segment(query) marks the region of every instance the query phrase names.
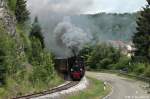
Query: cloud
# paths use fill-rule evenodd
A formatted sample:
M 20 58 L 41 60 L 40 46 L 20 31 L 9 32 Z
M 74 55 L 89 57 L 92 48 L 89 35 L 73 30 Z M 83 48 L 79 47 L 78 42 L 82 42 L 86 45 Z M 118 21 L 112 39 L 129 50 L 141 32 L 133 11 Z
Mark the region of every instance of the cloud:
M 115 13 L 124 13 L 128 12 L 130 13 L 135 12 L 141 10 L 142 7 L 146 5 L 146 0 L 94 0 L 94 2 L 92 6 L 88 9 L 89 10 L 84 12 L 87 13 L 96 13 L 100 12 Z
M 91 0 L 29 0 L 28 2 L 28 6 L 30 10 L 34 13 L 38 13 L 40 11 L 46 10 L 50 12 L 59 13 L 60 13 L 71 14 L 69 13 L 76 14 L 83 13 L 88 8 L 91 6 L 92 6 L 93 1 Z
M 56 13 L 71 14 L 80 14 L 87 13 L 89 14 L 101 12 L 115 12 L 119 13 L 130 12 L 134 12 L 140 10 L 145 4 L 146 6 L 146 0 L 28 0 L 28 6 L 31 11 L 36 14 L 37 13 L 44 11 L 47 11 Z

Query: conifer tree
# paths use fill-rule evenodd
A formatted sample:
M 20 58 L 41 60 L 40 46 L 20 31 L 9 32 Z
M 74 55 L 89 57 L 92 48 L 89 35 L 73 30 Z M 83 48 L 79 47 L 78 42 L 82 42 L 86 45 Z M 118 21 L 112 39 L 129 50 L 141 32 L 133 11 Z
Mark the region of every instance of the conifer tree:
M 4 56 L 5 56 L 3 51 L 0 49 L 0 85 L 3 85 L 5 81 L 4 82 L 5 78 L 6 66 L 4 64 Z
M 19 22 L 17 23 L 23 23 L 29 19 L 29 12 L 26 7 L 26 1 L 24 0 L 17 0 L 16 3 L 15 13 L 17 21 Z
M 135 46 L 136 50 L 134 51 L 134 55 L 133 59 L 139 62 L 139 61 L 142 62 L 149 62 L 150 64 L 150 0 L 146 0 L 148 1 L 148 5 L 144 8 L 143 7 L 143 11 L 140 12 L 140 16 L 137 21 L 137 31 L 134 35 L 133 38 L 133 42 Z
M 147 1 L 150 6 L 150 0 L 147 0 Z
M 34 37 L 40 40 L 42 48 L 44 48 L 45 47 L 44 42 L 44 38 L 42 34 L 42 30 L 40 25 L 39 24 L 38 18 L 36 16 L 32 25 L 32 28 L 30 33 L 30 37 Z

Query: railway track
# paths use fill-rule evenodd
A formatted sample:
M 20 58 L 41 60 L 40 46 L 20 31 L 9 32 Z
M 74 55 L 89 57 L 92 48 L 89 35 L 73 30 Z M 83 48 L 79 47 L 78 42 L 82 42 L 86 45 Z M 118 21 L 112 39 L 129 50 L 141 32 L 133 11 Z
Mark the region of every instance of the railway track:
M 29 99 L 38 97 L 43 96 L 49 94 L 55 93 L 58 92 L 69 89 L 70 88 L 78 84 L 80 82 L 78 81 L 72 81 L 62 86 L 48 90 L 41 92 L 30 94 L 22 96 L 11 98 L 14 99 Z

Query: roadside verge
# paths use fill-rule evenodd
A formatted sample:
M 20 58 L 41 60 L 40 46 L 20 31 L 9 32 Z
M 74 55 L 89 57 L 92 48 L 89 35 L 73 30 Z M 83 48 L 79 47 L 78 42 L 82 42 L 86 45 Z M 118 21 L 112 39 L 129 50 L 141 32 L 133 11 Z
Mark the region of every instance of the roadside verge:
M 87 76 L 87 78 L 89 81 L 89 85 L 85 90 L 81 91 L 78 91 L 80 92 L 73 94 L 75 95 L 71 95 L 65 98 L 66 99 L 103 99 L 103 97 L 104 97 L 110 93 L 111 91 L 111 86 L 108 84 L 103 84 L 105 83 L 92 77 Z

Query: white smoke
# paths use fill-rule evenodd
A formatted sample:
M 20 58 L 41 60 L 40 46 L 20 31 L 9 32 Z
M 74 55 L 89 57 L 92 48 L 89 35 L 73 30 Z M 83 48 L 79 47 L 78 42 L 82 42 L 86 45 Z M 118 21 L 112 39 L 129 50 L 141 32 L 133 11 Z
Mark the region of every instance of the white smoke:
M 82 49 L 84 45 L 91 42 L 93 38 L 91 34 L 86 32 L 82 29 L 78 27 L 77 27 L 73 24 L 71 22 L 69 18 L 66 19 L 65 17 L 64 20 L 57 25 L 54 31 L 54 35 L 55 35 L 54 37 L 58 46 L 62 47 L 60 48 L 64 47 L 70 49 L 70 51 L 74 50 L 76 54 Z

